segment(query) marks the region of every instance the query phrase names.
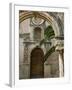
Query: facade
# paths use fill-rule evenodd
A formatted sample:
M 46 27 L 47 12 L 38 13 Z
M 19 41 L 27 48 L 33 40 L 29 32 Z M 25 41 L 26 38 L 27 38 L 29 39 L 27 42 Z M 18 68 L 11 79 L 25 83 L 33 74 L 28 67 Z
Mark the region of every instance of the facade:
M 24 11 L 20 10 L 19 13 L 19 79 L 23 79 L 38 78 L 50 78 L 55 77 L 53 78 L 59 77 L 63 77 L 64 75 L 64 46 L 63 48 L 64 44 L 64 13 L 62 12 L 46 12 L 28 11 Z

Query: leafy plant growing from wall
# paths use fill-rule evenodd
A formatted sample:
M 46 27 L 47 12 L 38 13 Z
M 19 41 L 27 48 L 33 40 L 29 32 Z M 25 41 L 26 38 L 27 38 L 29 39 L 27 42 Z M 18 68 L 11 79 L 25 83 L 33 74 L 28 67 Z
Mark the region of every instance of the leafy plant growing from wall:
M 49 25 L 44 31 L 44 38 L 45 39 L 41 40 L 40 45 L 41 46 L 44 42 L 48 40 L 49 41 L 55 37 L 55 34 L 53 29 L 51 25 Z M 52 46 L 46 53 L 44 56 L 44 63 L 50 55 L 55 51 L 55 46 Z

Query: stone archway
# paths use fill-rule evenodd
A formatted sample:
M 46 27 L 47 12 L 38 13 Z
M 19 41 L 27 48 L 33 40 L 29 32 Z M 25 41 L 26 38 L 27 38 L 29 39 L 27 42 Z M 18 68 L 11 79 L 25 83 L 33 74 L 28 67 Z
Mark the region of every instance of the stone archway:
M 62 23 L 60 19 L 59 21 L 60 25 L 58 23 L 58 18 L 60 17 L 56 17 L 56 16 L 52 14 L 52 16 L 50 13 L 42 12 L 29 11 L 26 11 L 22 12 L 19 16 L 19 23 L 20 23 L 29 18 L 31 18 L 37 16 L 37 17 L 42 19 L 48 22 L 48 24 L 49 22 L 51 26 L 52 26 L 55 33 L 55 37 L 62 36 L 61 33 L 62 35 L 62 30 L 60 28 L 62 27 Z
M 37 47 L 32 50 L 30 60 L 31 58 L 30 69 L 30 78 L 43 78 L 44 76 L 44 54 L 42 49 L 38 47 Z

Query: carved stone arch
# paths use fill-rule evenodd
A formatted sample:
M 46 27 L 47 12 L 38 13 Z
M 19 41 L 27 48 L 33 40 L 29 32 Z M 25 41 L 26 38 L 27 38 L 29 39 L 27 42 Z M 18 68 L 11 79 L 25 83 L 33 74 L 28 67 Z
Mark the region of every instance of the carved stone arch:
M 63 18 L 63 22 L 56 13 L 48 12 L 49 15 L 53 17 L 58 24 L 60 33 L 60 36 L 64 36 L 64 20 Z M 64 13 L 63 12 L 63 14 L 64 14 Z
M 45 20 L 49 23 L 50 23 L 51 27 L 52 26 L 55 33 L 56 38 L 57 37 L 62 35 L 60 35 L 61 33 L 58 23 L 53 16 L 45 12 L 36 12 L 35 13 L 37 13 L 37 17 L 41 18 Z M 19 21 L 20 23 L 24 21 L 26 19 L 30 18 L 35 17 L 35 15 L 34 12 L 31 11 L 30 12 L 26 11 L 28 12 L 23 12 L 23 13 L 19 15 Z

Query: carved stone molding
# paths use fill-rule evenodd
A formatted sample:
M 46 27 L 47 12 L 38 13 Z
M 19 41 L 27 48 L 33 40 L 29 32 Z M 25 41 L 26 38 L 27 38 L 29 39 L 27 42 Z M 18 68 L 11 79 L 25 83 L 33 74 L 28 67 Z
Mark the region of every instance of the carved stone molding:
M 64 48 L 64 40 L 56 40 L 55 43 L 56 49 L 57 51 L 65 49 Z

